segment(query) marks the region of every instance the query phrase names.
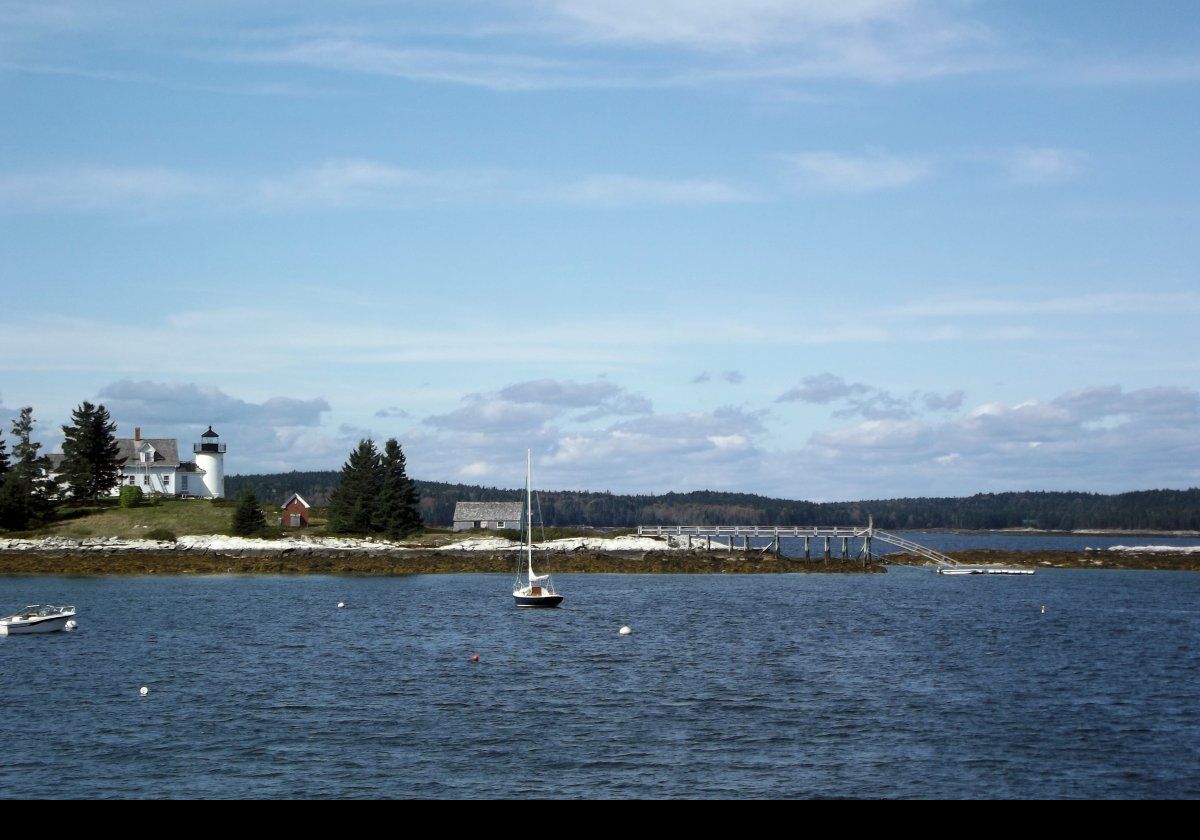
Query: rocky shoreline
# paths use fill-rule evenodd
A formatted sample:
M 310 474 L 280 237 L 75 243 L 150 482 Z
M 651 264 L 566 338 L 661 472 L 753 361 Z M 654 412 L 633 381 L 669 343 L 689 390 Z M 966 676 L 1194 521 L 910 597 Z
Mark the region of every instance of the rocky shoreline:
M 511 573 L 515 566 L 520 546 L 503 539 L 474 539 L 447 544 L 340 538 L 246 539 L 221 536 L 195 536 L 168 542 L 95 538 L 0 539 L 0 575 L 270 574 L 348 574 L 381 575 L 459 573 Z M 679 542 L 652 539 L 602 540 L 587 538 L 546 543 L 538 547 L 539 566 L 556 573 L 678 573 L 682 574 L 827 573 L 879 573 L 888 565 L 930 566 L 930 560 L 896 552 L 869 566 L 854 560 L 805 560 L 756 551 L 690 550 Z M 954 554 L 963 564 L 1050 568 L 1158 569 L 1200 571 L 1200 550 L 1146 546 L 1088 549 L 1082 552 L 972 550 Z
M 1170 551 L 1158 546 L 1147 546 L 1139 550 L 1135 547 L 1117 547 L 1113 549 L 1087 549 L 1083 552 L 1051 551 L 1016 552 L 985 549 L 955 552 L 954 558 L 965 565 L 992 566 L 1010 566 L 1028 568 L 1178 570 L 1183 571 L 1200 571 L 1200 553 L 1193 551 Z M 933 566 L 933 562 L 917 555 L 897 553 L 888 555 L 885 559 L 888 565 Z
M 425 550 L 387 551 L 343 551 L 314 549 L 208 551 L 94 550 L 86 552 L 45 550 L 29 551 L 0 550 L 0 575 L 51 575 L 74 576 L 123 575 L 257 574 L 392 575 L 413 574 L 480 573 L 512 574 L 517 556 L 510 552 Z M 799 560 L 770 554 L 736 552 L 636 551 L 613 552 L 576 551 L 541 553 L 538 566 L 556 574 L 597 573 L 668 574 L 855 573 L 877 573 L 886 571 L 882 565 L 836 560 L 828 562 Z

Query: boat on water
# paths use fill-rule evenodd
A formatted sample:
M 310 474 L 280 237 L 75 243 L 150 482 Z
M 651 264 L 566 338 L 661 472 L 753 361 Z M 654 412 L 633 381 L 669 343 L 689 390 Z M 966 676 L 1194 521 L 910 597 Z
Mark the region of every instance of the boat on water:
M 517 570 L 517 577 L 513 592 L 514 601 L 517 607 L 528 608 L 550 608 L 559 607 L 564 597 L 556 592 L 549 574 L 541 575 L 536 574 L 532 565 L 532 510 L 531 471 L 531 451 L 527 450 L 526 515 L 525 539 L 523 557 L 518 557 Z
M 0 617 L 0 635 L 16 635 L 57 632 L 67 629 L 67 624 L 73 621 L 76 615 L 76 608 L 72 606 L 28 605 L 20 611 L 8 616 Z

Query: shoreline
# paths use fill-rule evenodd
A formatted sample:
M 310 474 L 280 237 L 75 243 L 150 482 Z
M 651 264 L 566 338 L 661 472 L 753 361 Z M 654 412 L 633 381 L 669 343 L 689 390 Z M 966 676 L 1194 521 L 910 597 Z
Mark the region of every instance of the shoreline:
M 511 574 L 518 558 L 512 551 L 472 551 L 411 548 L 402 550 L 307 549 L 185 550 L 0 550 L 0 576 L 62 576 L 71 577 L 161 575 L 218 575 L 229 574 L 316 575 Z M 886 573 L 888 566 L 932 567 L 936 564 L 922 557 L 902 553 L 888 554 L 867 566 L 856 560 L 808 560 L 758 552 L 657 550 L 647 551 L 604 551 L 578 550 L 566 552 L 539 552 L 539 566 L 553 574 L 859 574 Z M 1200 571 L 1200 553 L 1132 552 L 1012 552 L 976 549 L 954 555 L 964 565 L 1032 568 Z
M 409 549 L 402 552 L 313 550 L 305 551 L 288 550 L 200 551 L 116 551 L 83 553 L 67 551 L 0 551 L 0 575 L 97 576 L 243 574 L 323 575 L 395 575 L 477 573 L 513 574 L 516 557 L 513 552 L 459 551 Z M 770 554 L 660 550 L 640 552 L 571 551 L 566 553 L 544 552 L 538 557 L 541 568 L 553 574 L 679 574 L 884 573 L 887 569 L 880 563 L 865 565 L 857 561 L 807 561 Z
M 954 553 L 953 557 L 965 566 L 1008 566 L 1024 568 L 1103 569 L 1200 571 L 1200 552 L 1141 551 L 1093 549 L 1080 552 L 1068 551 L 1036 551 L 1020 552 L 989 549 L 974 549 Z M 923 557 L 906 553 L 896 553 L 883 556 L 887 565 L 902 566 L 930 567 L 937 565 Z

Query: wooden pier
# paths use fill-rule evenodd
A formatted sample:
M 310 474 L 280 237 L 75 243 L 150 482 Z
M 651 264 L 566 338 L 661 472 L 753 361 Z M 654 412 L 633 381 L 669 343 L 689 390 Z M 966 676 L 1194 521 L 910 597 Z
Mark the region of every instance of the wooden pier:
M 767 538 L 772 541 L 768 547 L 779 553 L 780 539 L 785 537 L 803 540 L 804 560 L 812 560 L 812 540 L 818 540 L 822 559 L 832 559 L 835 544 L 839 549 L 840 559 L 851 560 L 851 542 L 860 542 L 853 559 L 867 560 L 873 557 L 872 544 L 876 539 L 932 561 L 938 565 L 951 567 L 961 565 L 954 558 L 910 540 L 874 527 L 872 522 L 864 528 L 840 526 L 683 526 L 639 525 L 637 531 L 639 536 L 675 537 L 687 538 L 689 547 L 693 546 L 693 540 L 704 540 L 706 548 L 711 550 L 713 538 L 727 540 L 726 547 L 732 553 L 735 541 L 740 538 L 742 542 L 741 550 L 749 551 L 751 538 Z

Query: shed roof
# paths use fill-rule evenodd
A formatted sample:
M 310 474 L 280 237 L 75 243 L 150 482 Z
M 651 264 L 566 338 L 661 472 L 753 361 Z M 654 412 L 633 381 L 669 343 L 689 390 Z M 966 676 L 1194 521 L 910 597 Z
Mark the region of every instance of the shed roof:
M 454 521 L 518 521 L 522 518 L 523 506 L 521 502 L 468 502 L 458 501 L 454 513 Z
M 290 505 L 293 500 L 298 500 L 306 509 L 311 507 L 298 493 L 294 493 L 287 498 L 281 507 L 281 509 L 285 509 Z

